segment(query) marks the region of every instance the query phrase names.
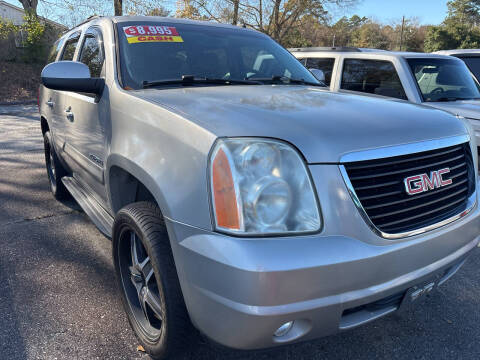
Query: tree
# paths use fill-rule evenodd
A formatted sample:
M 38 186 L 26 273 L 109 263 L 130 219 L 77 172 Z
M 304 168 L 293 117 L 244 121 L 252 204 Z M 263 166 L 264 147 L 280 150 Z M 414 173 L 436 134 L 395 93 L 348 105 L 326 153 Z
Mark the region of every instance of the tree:
M 480 45 L 480 0 L 452 0 L 447 3 L 448 8 L 448 12 L 447 16 L 441 25 L 437 26 L 433 26 L 428 29 L 425 40 L 425 51 L 431 51 L 461 48 L 478 48 Z
M 327 8 L 330 6 L 345 6 L 354 4 L 359 0 L 183 0 L 179 2 L 179 10 L 176 12 L 184 18 L 186 13 L 195 9 L 196 13 L 200 18 L 222 22 L 229 22 L 235 25 L 242 24 L 268 34 L 281 43 L 288 43 L 294 38 L 302 33 L 301 26 L 309 16 L 321 23 L 326 23 L 328 13 Z
M 23 7 L 26 13 L 30 13 L 36 16 L 37 14 L 38 0 L 19 0 Z
M 179 0 L 177 3 L 177 10 L 175 16 L 179 18 L 200 19 L 202 18 L 198 9 L 198 8 L 192 4 L 196 1 L 194 0 Z
M 123 0 L 114 0 L 114 12 L 115 16 L 119 16 L 123 15 Z
M 238 21 L 239 11 L 240 0 L 232 0 L 233 4 L 233 12 L 232 21 L 232 25 L 237 25 Z
M 480 23 L 480 0 L 452 0 L 447 2 L 448 14 L 445 23 L 447 24 L 454 21 L 466 24 L 470 24 L 477 27 Z
M 146 13 L 145 15 L 150 16 L 154 16 L 167 17 L 170 15 L 170 11 L 161 6 L 154 8 Z
M 333 35 L 335 39 L 335 46 L 353 46 L 353 37 L 360 27 L 370 21 L 367 17 L 360 17 L 357 15 L 353 15 L 351 18 L 343 17 L 336 22 L 332 27 Z M 332 37 L 331 45 L 333 45 L 333 39 Z
M 360 26 L 360 27 L 352 32 L 352 45 L 356 47 L 366 48 L 385 49 L 385 50 L 390 48 L 390 40 L 383 30 L 381 25 L 370 21 Z

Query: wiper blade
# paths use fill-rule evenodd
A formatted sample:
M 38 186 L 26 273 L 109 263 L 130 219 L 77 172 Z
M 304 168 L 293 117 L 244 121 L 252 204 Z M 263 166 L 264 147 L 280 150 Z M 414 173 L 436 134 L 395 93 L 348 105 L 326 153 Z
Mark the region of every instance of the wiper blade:
M 295 85 L 299 84 L 304 85 L 315 86 L 326 87 L 326 85 L 322 83 L 318 82 L 318 83 L 307 81 L 303 79 L 292 79 L 285 76 L 284 76 L 275 75 L 270 78 L 248 78 L 248 80 L 253 80 L 258 81 L 264 83 L 280 84 L 285 85 Z
M 464 100 L 464 99 L 453 97 L 443 97 L 433 100 L 434 99 L 430 99 L 431 102 L 453 102 L 459 100 Z
M 189 75 L 183 75 L 181 79 L 160 80 L 150 81 L 143 81 L 142 84 L 143 88 L 147 88 L 152 87 L 166 85 L 178 85 L 178 84 L 186 86 L 198 84 L 227 85 L 257 85 L 262 84 L 258 81 L 246 80 L 224 79 L 210 78 L 199 78 Z
M 430 102 L 450 102 L 466 100 L 480 100 L 480 98 L 471 97 L 471 98 L 452 97 L 442 97 L 438 99 L 429 99 Z

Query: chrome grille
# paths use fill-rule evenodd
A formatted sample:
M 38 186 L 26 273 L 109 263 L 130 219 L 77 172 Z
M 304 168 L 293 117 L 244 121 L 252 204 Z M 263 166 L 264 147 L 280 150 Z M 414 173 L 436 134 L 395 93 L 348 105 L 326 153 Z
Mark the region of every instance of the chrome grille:
M 349 181 L 358 200 L 371 223 L 384 234 L 399 234 L 414 231 L 440 222 L 458 214 L 466 209 L 468 200 L 475 190 L 475 176 L 471 151 L 468 143 L 443 148 L 419 153 L 365 161 L 351 162 L 343 164 Z M 411 176 L 438 170 L 444 168 L 449 168 L 450 172 L 442 177 L 446 180 L 451 179 L 452 184 L 412 196 L 407 194 L 404 184 L 404 179 Z

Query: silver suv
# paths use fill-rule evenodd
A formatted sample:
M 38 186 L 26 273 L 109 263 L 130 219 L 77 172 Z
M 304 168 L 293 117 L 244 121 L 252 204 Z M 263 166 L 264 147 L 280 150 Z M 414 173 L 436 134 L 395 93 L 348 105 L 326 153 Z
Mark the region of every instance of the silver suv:
M 445 50 L 434 52 L 434 54 L 449 55 L 460 59 L 465 62 L 465 63 L 478 82 L 480 78 L 480 49 L 457 49 L 455 50 Z
M 480 86 L 462 61 L 453 57 L 444 55 L 406 52 L 394 52 L 379 50 L 351 48 L 295 48 L 290 50 L 307 68 L 322 70 L 327 85 L 333 91 L 396 98 L 444 110 L 468 119 L 475 131 L 477 143 L 480 143 Z
M 479 242 L 480 211 L 477 206 L 477 157 L 474 135 L 464 121 L 442 111 L 406 103 L 329 92 L 288 52 L 263 33 L 240 27 L 160 17 L 94 18 L 66 33 L 53 48 L 52 62 L 43 69 L 40 96 L 41 126 L 45 141 L 45 160 L 53 194 L 59 199 L 69 191 L 102 232 L 112 239 L 115 272 L 128 318 L 143 347 L 155 358 L 163 358 L 187 345 L 192 325 L 215 342 L 238 349 L 259 349 L 311 339 L 350 329 L 404 308 L 440 286 L 456 272 Z

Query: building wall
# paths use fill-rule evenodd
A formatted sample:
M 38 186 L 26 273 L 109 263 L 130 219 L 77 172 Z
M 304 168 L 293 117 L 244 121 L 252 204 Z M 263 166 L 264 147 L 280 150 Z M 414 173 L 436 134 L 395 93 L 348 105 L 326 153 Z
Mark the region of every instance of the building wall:
M 28 61 L 28 58 L 26 57 L 25 50 L 22 45 L 25 33 L 19 31 L 18 33 L 10 35 L 8 39 L 0 40 L 0 61 Z M 24 9 L 12 5 L 4 1 L 0 0 L 0 21 L 4 20 L 12 21 L 14 25 L 21 25 L 25 22 L 23 18 L 25 14 Z M 42 41 L 43 46 L 47 48 L 60 36 L 60 34 L 67 30 L 65 26 L 44 18 L 39 18 L 48 25 L 47 30 Z
M 0 1 L 0 17 L 11 21 L 15 24 L 13 25 L 19 25 L 23 24 L 24 20 L 23 21 L 24 12 L 23 10 L 12 6 L 4 1 Z

